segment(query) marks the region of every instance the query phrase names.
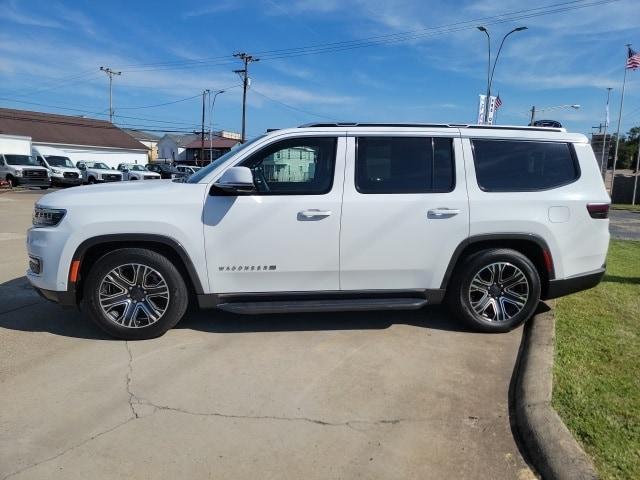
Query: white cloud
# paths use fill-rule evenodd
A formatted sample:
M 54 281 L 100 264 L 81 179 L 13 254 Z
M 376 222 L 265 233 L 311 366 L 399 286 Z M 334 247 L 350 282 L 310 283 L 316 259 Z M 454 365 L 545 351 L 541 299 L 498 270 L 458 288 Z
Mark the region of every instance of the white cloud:
M 221 0 L 214 2 L 209 2 L 204 6 L 183 12 L 181 16 L 185 20 L 201 16 L 212 15 L 237 9 L 241 6 L 238 1 L 230 0 Z

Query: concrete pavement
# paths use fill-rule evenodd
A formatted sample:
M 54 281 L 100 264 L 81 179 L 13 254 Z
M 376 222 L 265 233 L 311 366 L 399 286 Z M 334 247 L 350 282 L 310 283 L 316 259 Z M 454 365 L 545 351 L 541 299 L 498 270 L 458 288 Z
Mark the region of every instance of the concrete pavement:
M 245 317 L 213 311 L 193 312 L 162 338 L 138 343 L 109 340 L 76 310 L 67 310 L 41 300 L 26 286 L 24 238 L 36 193 L 0 193 L 0 246 L 5 253 L 0 260 L 0 479 L 228 478 L 233 479 L 417 478 L 422 479 L 463 478 L 534 479 L 519 451 L 509 424 L 508 391 L 522 333 L 521 329 L 500 336 L 466 332 L 439 307 L 413 312 L 284 315 Z
M 610 230 L 612 238 L 628 240 L 640 240 L 640 212 L 611 209 L 610 212 Z

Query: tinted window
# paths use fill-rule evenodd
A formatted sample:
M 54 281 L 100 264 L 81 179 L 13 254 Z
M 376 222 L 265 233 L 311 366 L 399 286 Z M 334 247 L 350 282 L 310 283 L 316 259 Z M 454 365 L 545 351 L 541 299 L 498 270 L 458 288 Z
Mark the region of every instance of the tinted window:
M 260 194 L 297 194 L 304 195 L 323 194 L 330 191 L 333 181 L 337 139 L 333 137 L 306 137 L 285 140 L 272 144 L 245 160 L 242 165 L 252 169 L 255 185 Z
M 452 138 L 412 137 L 361 137 L 357 139 L 356 174 L 356 188 L 361 193 L 427 193 L 448 192 L 452 190 L 454 185 Z
M 548 189 L 567 184 L 578 178 L 579 171 L 572 152 L 572 147 L 566 143 L 473 139 L 476 175 L 479 186 L 486 191 L 531 191 Z

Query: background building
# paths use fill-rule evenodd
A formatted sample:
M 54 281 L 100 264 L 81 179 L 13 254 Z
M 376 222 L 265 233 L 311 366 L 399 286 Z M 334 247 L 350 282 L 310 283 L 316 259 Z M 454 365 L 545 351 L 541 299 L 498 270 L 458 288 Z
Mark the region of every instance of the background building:
M 125 132 L 108 121 L 79 117 L 20 110 L 0 108 L 0 134 L 19 135 L 31 137 L 33 146 L 50 146 L 66 152 L 74 163 L 78 161 L 102 161 L 111 167 L 115 167 L 121 163 L 135 163 L 146 164 L 148 157 L 148 148 Z
M 194 164 L 202 161 L 200 154 L 202 143 L 201 135 L 197 134 L 187 134 L 183 135 L 169 134 L 165 134 L 158 142 L 158 160 L 164 159 L 177 162 L 190 163 Z M 211 159 L 215 159 L 227 152 L 237 144 L 240 143 L 240 134 L 234 132 L 222 131 L 213 134 L 212 140 L 205 134 L 204 145 L 204 161 L 208 163 Z
M 159 136 L 141 130 L 131 129 L 122 129 L 124 131 L 144 145 L 149 149 L 148 154 L 148 161 L 153 161 L 158 158 L 158 142 L 160 138 Z

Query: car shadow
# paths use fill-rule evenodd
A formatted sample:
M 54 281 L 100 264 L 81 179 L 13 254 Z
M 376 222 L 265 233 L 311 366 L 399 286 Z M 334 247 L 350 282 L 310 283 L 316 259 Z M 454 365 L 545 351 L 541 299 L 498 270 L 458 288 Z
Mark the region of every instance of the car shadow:
M 608 274 L 603 277 L 603 282 L 608 282 L 628 284 L 640 284 L 640 277 L 629 277 L 609 275 Z
M 215 310 L 202 310 L 192 307 L 175 328 L 214 333 L 284 332 L 290 331 L 360 330 L 375 329 L 380 330 L 401 324 L 430 329 L 460 332 L 472 332 L 464 324 L 452 318 L 443 306 L 429 306 L 419 310 L 401 311 L 340 312 L 324 313 L 298 313 L 255 315 L 241 315 Z M 101 340 L 112 339 L 92 323 L 90 319 L 77 308 L 66 308 L 42 299 L 30 285 L 24 276 L 0 284 L 0 328 L 29 332 L 46 332 L 56 335 L 79 338 Z

